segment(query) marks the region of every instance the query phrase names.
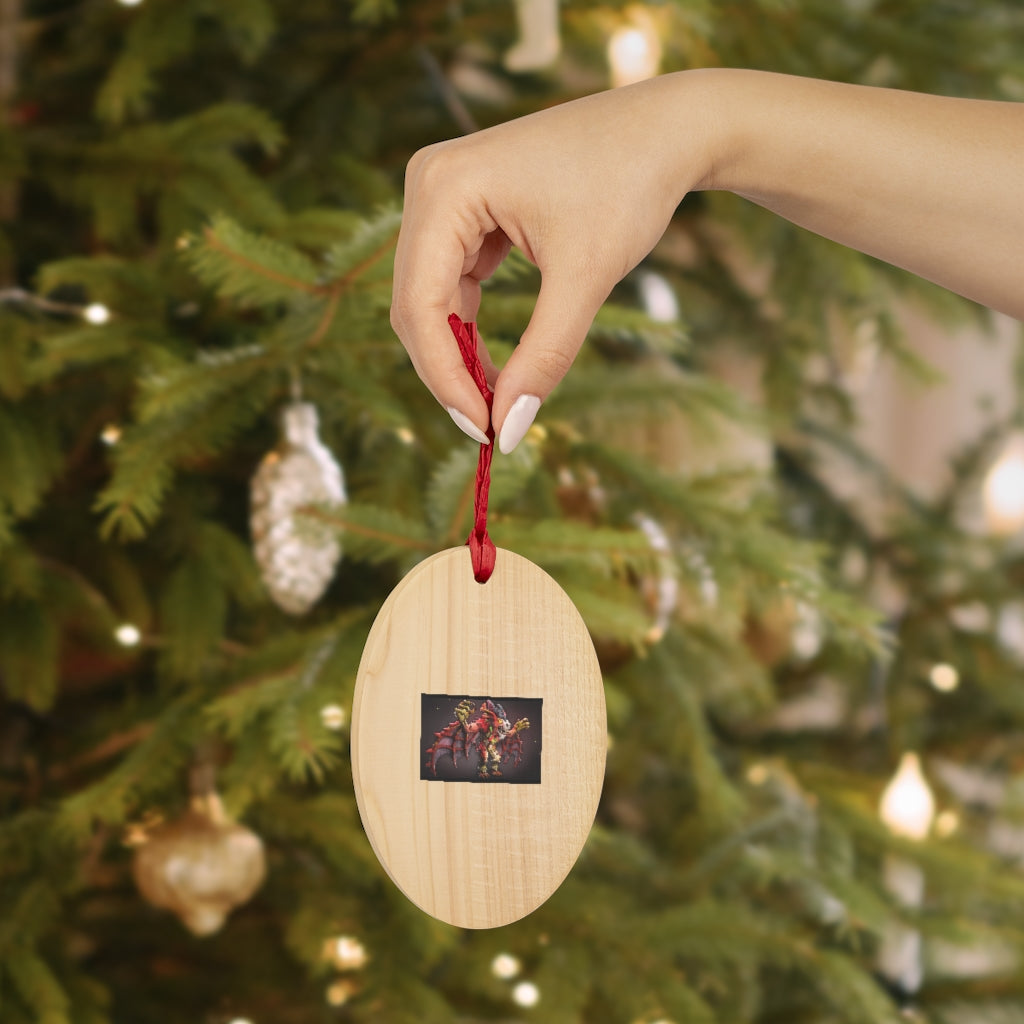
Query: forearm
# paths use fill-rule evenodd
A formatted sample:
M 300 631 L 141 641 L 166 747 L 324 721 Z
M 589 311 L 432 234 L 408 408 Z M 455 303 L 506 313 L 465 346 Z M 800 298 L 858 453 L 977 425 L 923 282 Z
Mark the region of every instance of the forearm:
M 492 423 L 505 453 L 519 443 L 537 410 L 570 366 L 598 309 L 617 282 L 652 250 L 688 190 L 729 189 L 819 234 L 898 265 L 999 310 L 1024 318 L 1024 105 L 942 98 L 749 71 L 713 70 L 681 72 L 591 96 L 421 150 L 408 165 L 404 221 L 396 253 L 392 321 L 422 378 L 459 425 L 478 441 Z M 496 380 L 490 413 L 466 371 L 447 327 L 448 312 L 476 320 L 483 282 L 515 245 L 541 270 L 541 290 L 530 322 Z
M 703 186 L 733 191 L 817 233 L 880 258 L 1006 313 L 1024 319 L 1024 104 L 959 99 L 833 83 L 758 72 L 717 70 L 696 73 L 711 104 L 712 162 Z

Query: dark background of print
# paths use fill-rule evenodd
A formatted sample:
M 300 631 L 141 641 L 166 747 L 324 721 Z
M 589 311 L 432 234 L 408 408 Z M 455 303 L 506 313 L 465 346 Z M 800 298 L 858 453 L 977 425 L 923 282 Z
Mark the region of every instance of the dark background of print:
M 434 694 L 421 694 L 421 778 L 430 781 L 449 781 L 540 784 L 541 780 L 542 714 L 543 698 L 509 698 L 489 696 Z M 517 768 L 510 758 L 503 761 L 501 767 L 502 775 L 497 779 L 478 777 L 480 759 L 475 749 L 471 748 L 468 758 L 460 757 L 456 767 L 446 752 L 438 762 L 436 775 L 427 765 L 427 750 L 435 741 L 434 733 L 456 720 L 455 707 L 463 700 L 471 700 L 478 709 L 486 698 L 502 705 L 511 724 L 524 717 L 529 720 L 531 726 L 520 734 L 523 741 L 522 760 Z

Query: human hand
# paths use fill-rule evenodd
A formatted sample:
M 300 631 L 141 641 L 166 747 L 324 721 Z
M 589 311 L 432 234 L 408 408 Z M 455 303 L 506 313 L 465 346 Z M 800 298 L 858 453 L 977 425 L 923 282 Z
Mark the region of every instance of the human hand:
M 598 310 L 616 283 L 655 246 L 683 195 L 700 184 L 710 168 L 706 108 L 699 72 L 670 76 L 591 96 L 425 149 L 414 155 L 407 170 L 404 214 L 395 260 L 392 324 L 424 383 L 464 431 L 482 443 L 488 422 L 487 407 L 468 374 L 446 323 L 449 312 L 475 321 L 481 298 L 480 284 L 493 273 L 515 244 L 541 271 L 541 285 L 533 316 L 508 364 L 498 372 L 486 351 L 479 352 L 494 392 L 492 419 L 501 452 L 511 451 L 527 431 L 541 403 L 569 369 Z M 680 87 L 687 88 L 691 102 L 681 102 Z

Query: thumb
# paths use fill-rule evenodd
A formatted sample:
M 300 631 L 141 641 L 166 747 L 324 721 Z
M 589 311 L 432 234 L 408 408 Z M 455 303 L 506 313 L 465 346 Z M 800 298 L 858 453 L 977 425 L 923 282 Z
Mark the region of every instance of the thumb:
M 550 275 L 544 276 L 532 317 L 517 347 L 499 374 L 494 391 L 492 418 L 500 452 L 507 454 L 516 447 L 532 424 L 541 404 L 569 370 L 601 305 L 609 293 L 589 282 L 582 286 L 572 275 Z

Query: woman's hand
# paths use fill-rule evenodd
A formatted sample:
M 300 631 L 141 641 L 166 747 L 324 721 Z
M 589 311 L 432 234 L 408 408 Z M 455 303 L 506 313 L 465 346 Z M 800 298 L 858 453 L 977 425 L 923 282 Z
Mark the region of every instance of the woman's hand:
M 495 389 L 493 420 L 501 451 L 509 451 L 522 439 L 541 403 L 568 370 L 595 315 L 615 284 L 655 246 L 685 192 L 701 185 L 709 169 L 707 137 L 708 102 L 697 73 L 686 86 L 671 76 L 578 100 L 418 152 L 408 166 L 403 222 L 396 255 L 392 323 L 422 379 L 463 430 L 480 441 L 488 424 L 486 406 L 468 376 L 446 322 L 451 311 L 468 320 L 477 318 L 481 282 L 491 275 L 514 244 L 540 269 L 542 282 L 534 313 L 515 352 L 498 375 L 485 352 L 481 353 Z

